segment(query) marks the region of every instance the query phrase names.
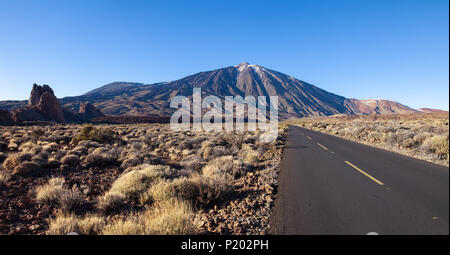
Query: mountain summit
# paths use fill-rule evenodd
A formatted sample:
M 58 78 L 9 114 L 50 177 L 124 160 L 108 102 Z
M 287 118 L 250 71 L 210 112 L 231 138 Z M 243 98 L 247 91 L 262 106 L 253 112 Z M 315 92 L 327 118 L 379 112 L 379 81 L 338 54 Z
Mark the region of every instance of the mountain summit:
M 279 116 L 283 118 L 319 115 L 331 115 L 340 113 L 357 114 L 356 106 L 344 97 L 336 95 L 282 73 L 260 66 L 243 62 L 238 65 L 205 72 L 201 72 L 175 81 L 152 84 L 114 83 L 87 93 L 80 97 L 62 99 L 63 105 L 77 111 L 78 101 L 88 101 L 94 104 L 106 114 L 149 115 L 170 115 L 173 110 L 169 106 L 170 98 L 179 95 L 191 97 L 193 88 L 197 87 L 202 89 L 204 96 L 213 95 L 223 98 L 227 96 L 278 96 L 279 102 Z

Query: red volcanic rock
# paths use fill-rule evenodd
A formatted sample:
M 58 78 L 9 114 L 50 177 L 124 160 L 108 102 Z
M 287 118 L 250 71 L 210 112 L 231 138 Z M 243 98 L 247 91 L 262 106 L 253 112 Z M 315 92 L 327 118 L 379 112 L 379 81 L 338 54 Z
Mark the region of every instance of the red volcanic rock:
M 0 123 L 12 123 L 13 121 L 12 115 L 11 114 L 8 110 L 0 109 Z
M 54 121 L 63 123 L 65 121 L 62 107 L 61 106 L 52 89 L 47 85 L 40 86 L 34 83 L 29 99 L 28 106 L 18 109 L 13 111 L 13 118 L 15 122 L 24 121 Z
M 42 94 L 40 98 L 39 104 L 36 105 L 37 109 L 51 120 L 53 120 L 59 122 L 64 122 L 64 118 L 63 111 L 58 99 L 56 97 L 53 93 L 53 91 L 50 92 L 48 91 Z
M 80 104 L 79 114 L 80 114 L 85 118 L 90 119 L 98 117 L 101 117 L 106 116 L 103 113 L 92 104 L 88 102 L 86 102 Z
M 33 84 L 33 86 L 28 103 L 31 106 L 37 105 L 41 102 L 41 98 L 44 93 L 49 93 L 52 95 L 54 95 L 54 93 L 52 89 L 47 85 L 40 86 L 36 84 Z

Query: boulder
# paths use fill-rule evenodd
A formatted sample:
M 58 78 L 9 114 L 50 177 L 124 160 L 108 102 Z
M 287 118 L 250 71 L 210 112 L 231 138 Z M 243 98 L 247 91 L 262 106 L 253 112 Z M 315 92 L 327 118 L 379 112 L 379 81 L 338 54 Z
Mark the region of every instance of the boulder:
M 86 103 L 80 103 L 79 115 L 80 113 L 84 118 L 88 119 L 92 119 L 97 117 L 101 117 L 105 116 L 103 113 L 92 104 L 88 102 L 84 102 Z

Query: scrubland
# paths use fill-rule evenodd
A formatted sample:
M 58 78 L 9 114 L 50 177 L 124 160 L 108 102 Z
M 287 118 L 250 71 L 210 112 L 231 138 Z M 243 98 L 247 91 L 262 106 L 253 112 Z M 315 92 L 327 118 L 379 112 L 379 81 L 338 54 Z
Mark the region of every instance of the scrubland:
M 434 114 L 422 114 L 416 113 L 414 114 L 370 115 L 371 116 L 346 116 L 324 117 L 314 117 L 291 120 L 287 122 L 302 127 L 321 132 L 342 137 L 354 141 L 377 147 L 445 166 L 449 166 L 449 115 L 444 113 Z
M 77 125 L 29 126 L 0 126 L 0 234 L 67 234 L 73 232 L 80 234 L 233 234 L 266 234 L 269 227 L 268 219 L 278 185 L 277 180 L 281 155 L 287 129 L 285 125 L 280 126 L 278 140 L 266 144 L 259 141 L 262 131 L 250 132 L 174 132 L 165 124 L 128 124 L 124 125 L 99 125 L 93 126 Z

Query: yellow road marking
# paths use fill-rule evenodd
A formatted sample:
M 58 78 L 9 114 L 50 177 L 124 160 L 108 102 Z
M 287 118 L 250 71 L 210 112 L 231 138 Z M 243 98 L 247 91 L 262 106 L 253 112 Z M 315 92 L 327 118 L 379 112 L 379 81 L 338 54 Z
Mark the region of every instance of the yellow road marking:
M 316 143 L 325 150 L 327 150 L 329 149 L 319 143 Z
M 348 161 L 345 161 L 345 163 L 349 165 L 358 171 L 365 175 L 369 178 L 373 180 L 375 182 L 380 185 L 384 185 L 383 183 L 370 175 L 359 168 Z
M 306 137 L 310 140 L 312 140 L 312 138 L 308 136 Z
M 434 220 L 438 220 L 438 217 L 435 216 L 431 218 Z

